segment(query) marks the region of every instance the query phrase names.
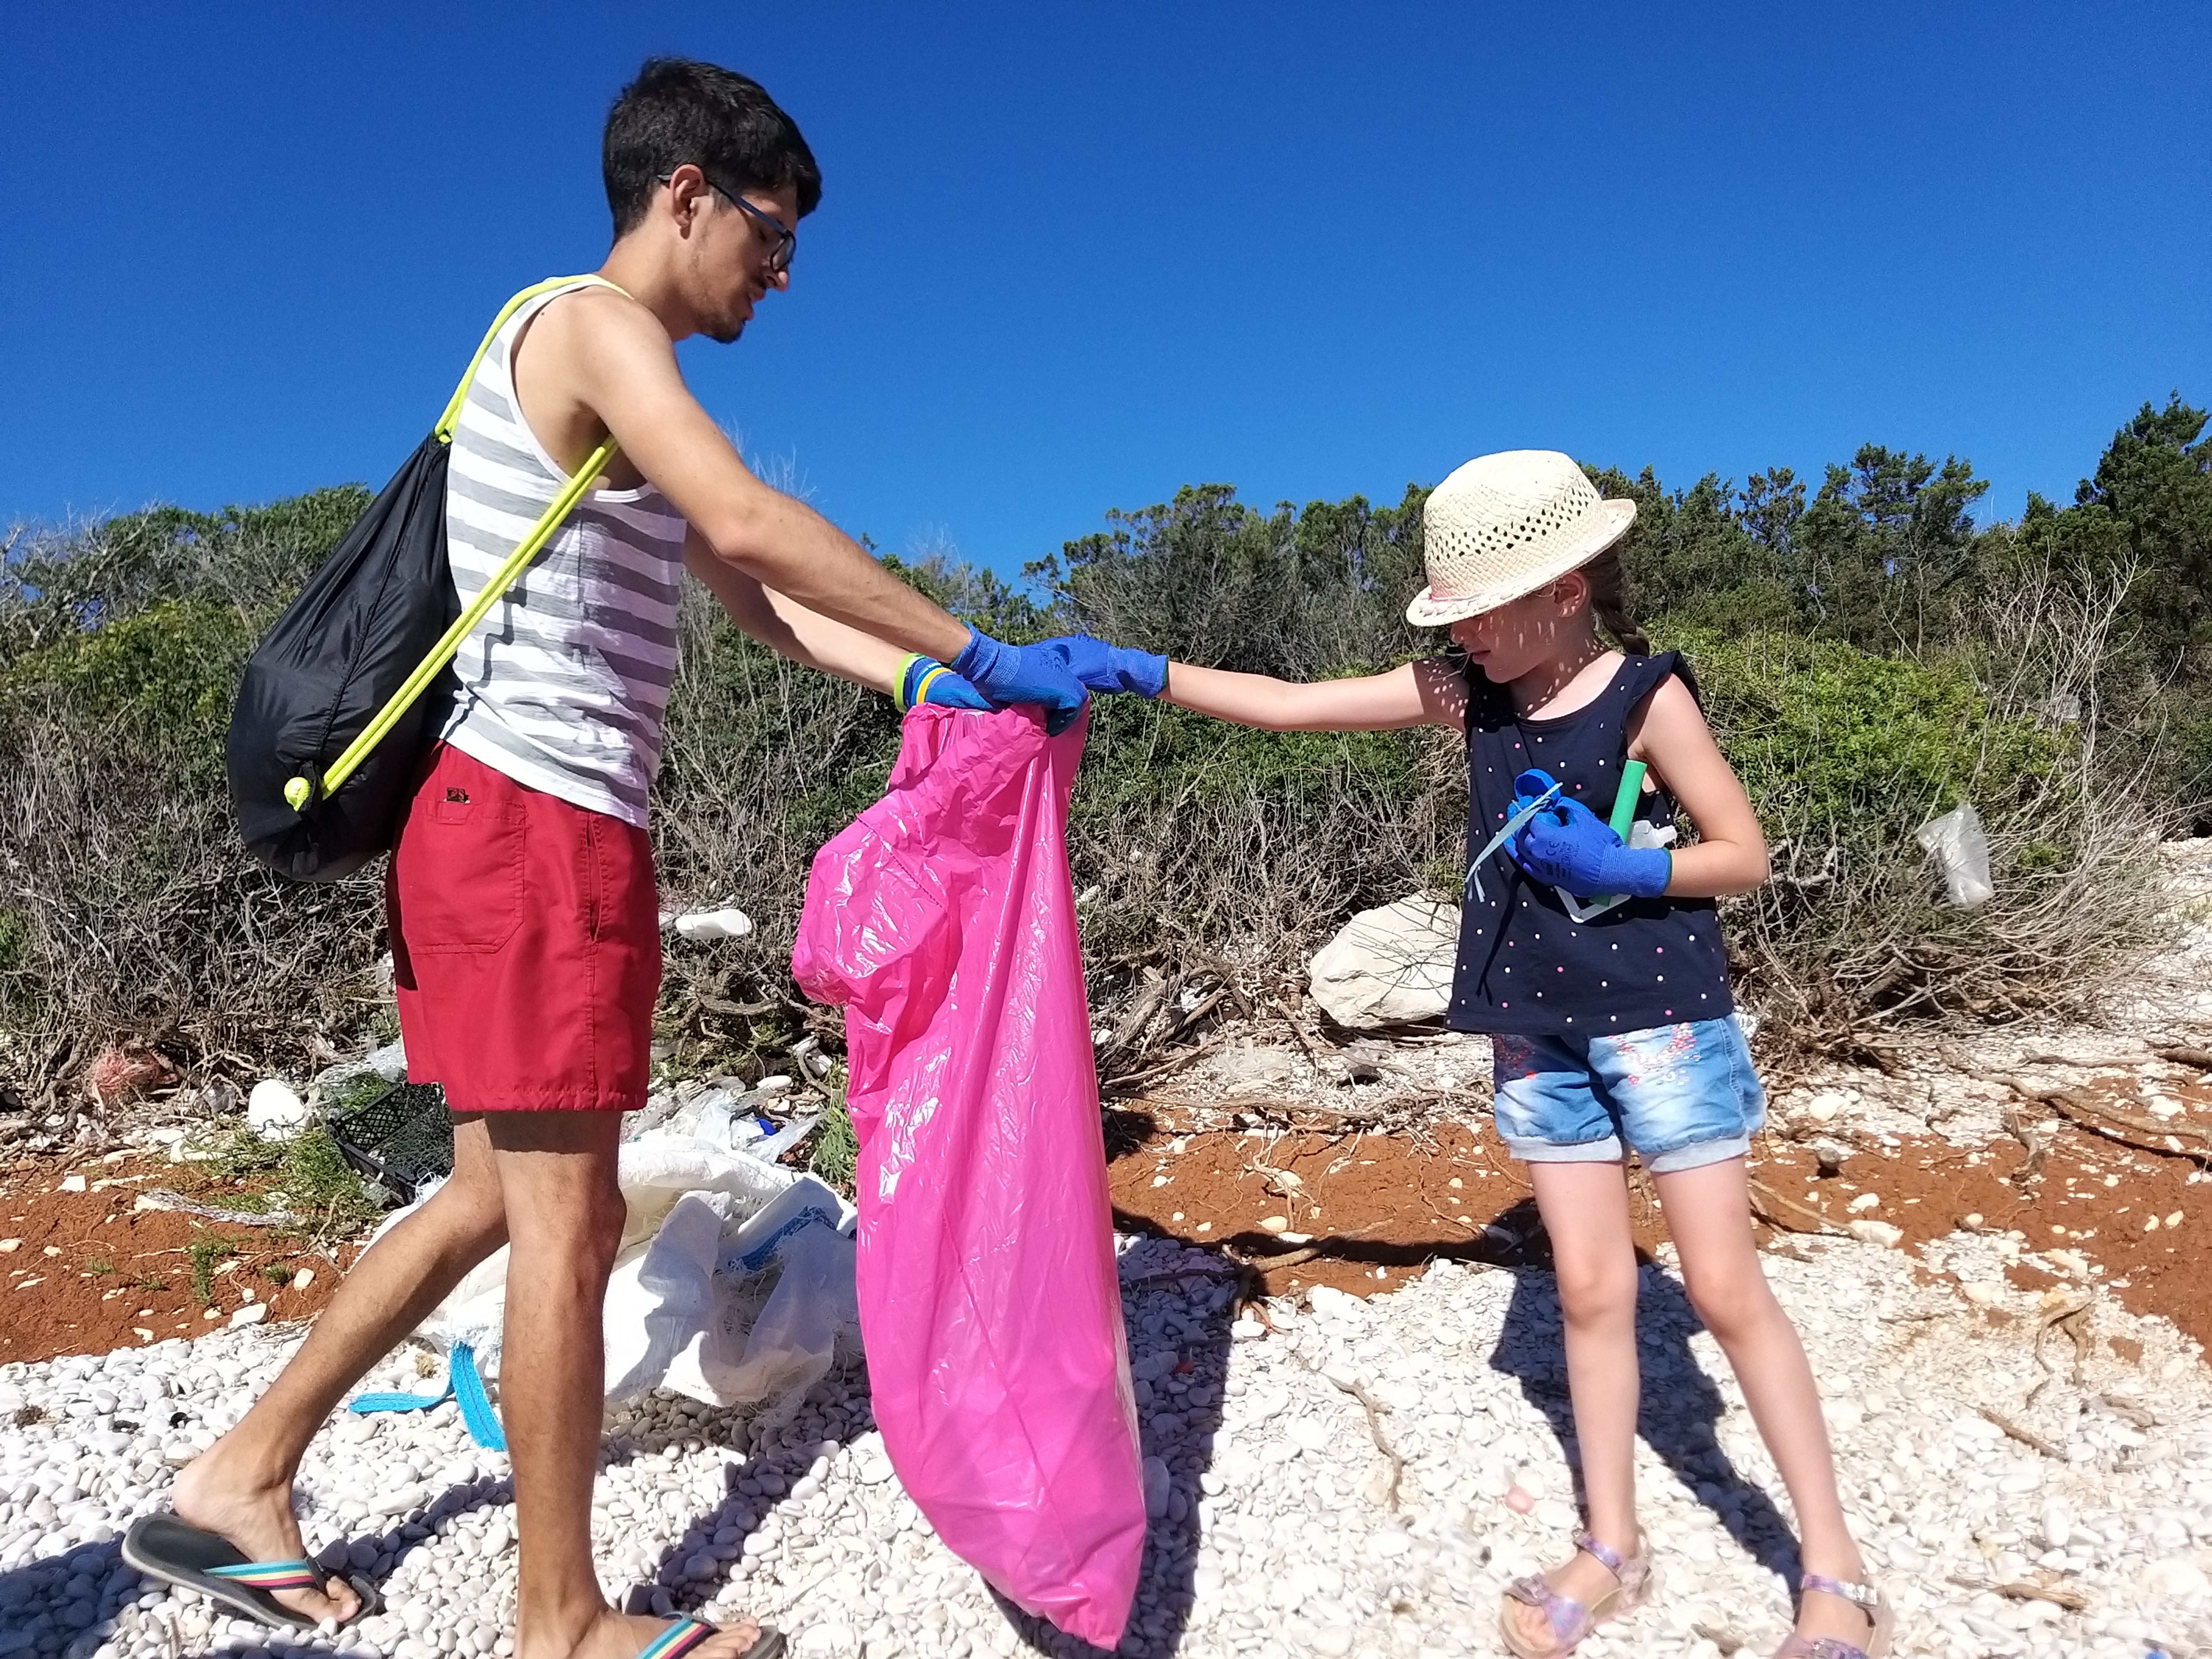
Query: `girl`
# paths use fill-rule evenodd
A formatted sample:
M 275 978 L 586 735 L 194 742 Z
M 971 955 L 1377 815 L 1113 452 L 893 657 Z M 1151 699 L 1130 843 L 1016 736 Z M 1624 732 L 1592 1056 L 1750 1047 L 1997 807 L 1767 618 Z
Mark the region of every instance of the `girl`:
M 1468 745 L 1470 863 L 1449 1024 L 1493 1036 L 1497 1129 L 1512 1154 L 1525 1160 L 1553 1249 L 1588 1522 L 1571 1560 L 1510 1585 L 1500 1612 L 1503 1638 L 1521 1659 L 1559 1659 L 1599 1623 L 1636 1609 L 1650 1592 L 1650 1549 L 1636 1521 L 1632 1451 L 1640 1393 L 1634 1317 L 1638 1279 L 1622 1160 L 1633 1149 L 1656 1185 L 1695 1310 L 1725 1351 L 1800 1520 L 1804 1577 L 1796 1629 L 1778 1651 L 1788 1659 L 1881 1659 L 1892 1637 L 1890 1609 L 1866 1576 L 1842 1513 L 1816 1389 L 1799 1340 L 1762 1275 L 1748 1215 L 1746 1155 L 1765 1101 L 1736 1022 L 1713 900 L 1761 884 L 1768 864 L 1758 819 L 1703 719 L 1688 667 L 1673 653 L 1656 656 L 1624 611 L 1618 543 L 1636 514 L 1632 501 L 1603 500 L 1570 458 L 1553 452 L 1512 452 L 1474 459 L 1437 488 L 1424 509 L 1428 586 L 1407 608 L 1414 624 L 1448 626 L 1459 653 L 1376 676 L 1305 684 L 1177 664 L 1165 665 L 1165 698 L 1207 715 L 1273 730 L 1374 730 L 1431 724 L 1463 728 Z M 1158 672 L 1127 672 L 1135 653 L 1112 653 L 1125 670 L 1112 689 L 1158 690 Z M 1668 850 L 1676 801 L 1698 831 L 1696 844 Z M 1618 793 L 1635 800 L 1630 842 L 1608 826 Z M 1648 768 L 1639 792 L 1620 788 L 1629 762 Z M 1598 622 L 1623 649 L 1600 642 Z

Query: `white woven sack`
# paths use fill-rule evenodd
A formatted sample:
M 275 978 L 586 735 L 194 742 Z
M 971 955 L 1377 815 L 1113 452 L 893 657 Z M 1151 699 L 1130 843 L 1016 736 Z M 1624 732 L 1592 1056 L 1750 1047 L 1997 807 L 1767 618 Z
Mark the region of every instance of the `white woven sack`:
M 627 1215 L 607 1293 L 603 1329 L 606 1356 L 605 1398 L 612 1404 L 665 1386 L 719 1407 L 750 1407 L 772 1418 L 787 1413 L 858 1336 L 850 1233 L 855 1212 L 826 1183 L 682 1133 L 654 1130 L 621 1147 L 618 1177 Z M 497 1372 L 508 1255 L 504 1246 L 471 1272 L 425 1320 L 416 1334 L 442 1351 L 466 1341 L 488 1378 Z M 377 1239 L 414 1211 L 413 1205 L 386 1218 Z

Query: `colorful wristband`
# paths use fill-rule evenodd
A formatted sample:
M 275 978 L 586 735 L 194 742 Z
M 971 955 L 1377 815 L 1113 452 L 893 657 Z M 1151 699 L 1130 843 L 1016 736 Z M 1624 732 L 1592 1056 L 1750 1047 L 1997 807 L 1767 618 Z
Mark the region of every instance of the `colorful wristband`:
M 953 672 L 948 665 L 933 658 L 917 653 L 908 654 L 902 659 L 893 691 L 895 703 L 902 714 L 923 704 L 927 700 L 929 688 L 937 678 Z

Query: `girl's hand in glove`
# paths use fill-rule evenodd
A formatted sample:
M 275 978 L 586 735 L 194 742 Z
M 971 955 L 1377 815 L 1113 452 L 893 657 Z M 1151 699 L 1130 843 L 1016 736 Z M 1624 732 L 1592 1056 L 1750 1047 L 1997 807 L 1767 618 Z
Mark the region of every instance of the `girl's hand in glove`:
M 1051 642 L 1015 647 L 1000 641 L 971 628 L 969 641 L 950 666 L 994 708 L 1021 703 L 1042 705 L 1047 732 L 1055 735 L 1074 722 L 1087 703 L 1089 693 Z
M 1165 656 L 1120 648 L 1090 635 L 1079 634 L 1047 640 L 1042 647 L 1057 652 L 1074 675 L 1091 691 L 1101 693 L 1130 693 L 1156 700 L 1165 688 L 1169 664 Z
M 1529 876 L 1583 899 L 1613 893 L 1653 898 L 1663 894 L 1672 878 L 1672 854 L 1663 848 L 1627 847 L 1612 830 L 1579 801 L 1562 794 L 1538 811 L 1510 845 L 1516 861 Z

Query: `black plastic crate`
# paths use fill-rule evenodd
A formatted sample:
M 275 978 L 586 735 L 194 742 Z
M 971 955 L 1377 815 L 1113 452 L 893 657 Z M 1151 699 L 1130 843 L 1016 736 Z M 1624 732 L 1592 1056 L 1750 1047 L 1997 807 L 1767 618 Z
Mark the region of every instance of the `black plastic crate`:
M 349 1164 L 384 1191 L 395 1206 L 413 1202 L 426 1182 L 451 1175 L 454 1158 L 453 1119 L 439 1085 L 401 1083 L 368 1100 L 332 1111 L 325 1119 L 336 1146 Z

